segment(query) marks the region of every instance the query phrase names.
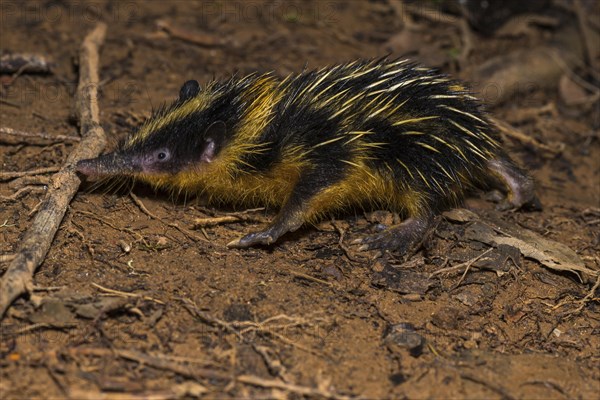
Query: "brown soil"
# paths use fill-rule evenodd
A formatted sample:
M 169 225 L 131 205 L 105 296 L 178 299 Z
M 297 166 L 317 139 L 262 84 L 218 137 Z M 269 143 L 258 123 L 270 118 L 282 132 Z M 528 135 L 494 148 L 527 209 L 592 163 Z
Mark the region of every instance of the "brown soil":
M 247 220 L 192 230 L 196 219 L 228 215 L 232 210 L 209 207 L 137 186 L 133 192 L 156 218 L 148 216 L 127 192 L 81 191 L 73 201 L 47 257 L 35 275 L 36 290 L 15 302 L 0 325 L 0 397 L 5 398 L 108 398 L 130 396 L 162 398 L 185 397 L 278 397 L 359 396 L 374 398 L 597 398 L 600 391 L 600 316 L 597 293 L 582 303 L 595 281 L 548 269 L 537 261 L 499 247 L 481 257 L 490 247 L 468 238 L 469 225 L 445 218 L 422 250 L 404 264 L 389 254 L 375 260 L 372 254 L 359 253 L 349 243 L 394 217 L 386 213 L 359 214 L 301 229 L 270 248 L 231 250 L 224 247 L 230 240 L 264 225 L 274 214 L 273 210 L 249 212 Z M 53 75 L 21 75 L 8 86 L 4 76 L 0 126 L 31 132 L 77 135 L 70 111 L 77 78 L 73 60 L 84 35 L 102 18 L 110 27 L 101 56 L 101 120 L 113 144 L 159 105 L 175 98 L 183 81 L 193 78 L 202 82 L 239 73 L 273 70 L 280 74 L 388 53 L 386 42 L 400 30 L 398 19 L 387 2 L 203 2 L 76 2 L 2 3 L 0 49 L 40 53 L 55 60 Z M 559 155 L 511 139 L 506 141 L 515 159 L 528 166 L 538 183 L 543 212 L 500 212 L 479 193 L 466 206 L 486 221 L 497 220 L 532 231 L 575 250 L 589 269 L 599 269 L 600 146 L 598 106 L 564 106 L 556 89 L 532 90 L 490 111 L 542 143 L 563 145 Z M 18 190 L 8 181 L 0 183 L 0 253 L 12 254 L 44 193 L 43 185 L 16 201 L 5 200 Z M 3 172 L 60 166 L 74 146 L 68 143 L 44 145 L 0 145 Z M 428 31 L 419 35 L 423 50 L 414 57 L 457 74 L 456 48 L 460 43 L 460 32 L 452 26 L 419 21 Z M 507 38 L 477 36 L 472 63 L 515 49 L 533 47 L 552 39 L 552 28 L 538 34 Z M 158 19 L 203 36 L 212 46 L 199 45 L 157 33 Z M 533 109 L 532 117 L 514 121 L 515 113 Z M 436 271 L 466 262 L 463 268 L 433 275 Z M 101 288 L 127 293 L 118 295 Z M 176 222 L 181 231 L 167 224 Z

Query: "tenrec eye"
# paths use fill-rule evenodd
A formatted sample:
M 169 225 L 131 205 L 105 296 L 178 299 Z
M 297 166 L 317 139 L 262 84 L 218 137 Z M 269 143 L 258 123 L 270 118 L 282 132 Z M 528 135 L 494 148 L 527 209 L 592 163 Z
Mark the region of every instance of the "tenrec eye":
M 159 160 L 163 160 L 167 157 L 166 153 L 162 152 L 158 153 L 157 157 Z

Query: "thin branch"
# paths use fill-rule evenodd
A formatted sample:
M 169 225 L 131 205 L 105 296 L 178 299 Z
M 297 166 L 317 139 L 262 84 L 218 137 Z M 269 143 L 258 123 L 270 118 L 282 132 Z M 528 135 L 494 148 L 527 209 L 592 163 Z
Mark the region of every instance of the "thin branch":
M 14 202 L 17 201 L 23 197 L 33 192 L 43 192 L 46 190 L 45 189 L 41 187 L 28 186 L 18 189 L 16 192 L 9 196 L 0 196 L 0 203 L 6 202 L 6 203 L 10 202 Z
M 589 12 L 585 9 L 580 0 L 574 0 L 574 8 L 579 22 L 579 26 L 581 34 L 586 51 L 586 58 L 589 66 L 593 67 L 595 62 L 597 61 L 598 49 L 594 45 L 593 33 L 590 28 L 588 24 L 588 19 L 587 19 Z
M 264 206 L 259 208 L 249 209 L 240 212 L 230 213 L 226 215 L 222 216 L 202 218 L 196 218 L 194 221 L 193 229 L 200 229 L 204 227 L 209 227 L 224 224 L 234 223 L 241 222 L 264 222 L 265 218 L 261 216 L 257 215 L 252 215 L 252 213 L 265 210 Z
M 460 19 L 452 15 L 442 12 L 440 8 L 436 9 L 428 8 L 424 7 L 419 4 L 415 6 L 411 4 L 406 4 L 405 9 L 410 13 L 417 16 L 428 20 L 432 22 L 437 23 L 459 27 L 460 25 Z
M 79 160 L 96 156 L 101 152 L 106 143 L 106 137 L 100 125 L 97 97 L 99 48 L 104 41 L 107 26 L 100 22 L 84 40 L 80 48 L 79 57 L 80 57 L 79 84 L 77 89 L 76 108 L 80 120 L 81 142 L 68 157 L 66 163 L 58 173 L 54 175 L 47 194 L 40 207 L 39 211 L 18 247 L 15 259 L 11 262 L 0 283 L 0 318 L 2 318 L 10 305 L 16 298 L 25 293 L 30 292 L 33 286 L 33 275 L 38 266 L 43 262 L 70 202 L 76 193 L 81 182 L 76 173 L 74 166 Z
M 65 135 L 54 135 L 42 132 L 29 132 L 21 131 L 6 127 L 0 127 L 0 133 L 4 135 L 0 140 L 1 142 L 12 145 L 22 144 L 37 145 L 44 145 L 65 142 L 79 142 L 80 138 L 75 136 Z
M 25 171 L 7 172 L 0 172 L 0 182 L 9 180 L 25 176 L 39 175 L 48 173 L 57 172 L 62 168 L 52 166 L 54 167 L 37 168 L 39 169 Z
M 155 215 L 147 209 L 141 200 L 131 191 L 129 194 L 134 203 L 139 207 L 141 211 L 151 218 L 156 220 L 168 226 L 176 229 L 190 239 L 199 242 L 204 242 L 209 244 L 213 244 L 211 242 L 194 234 L 186 229 L 181 227 L 176 223 L 168 222 L 159 217 Z
M 177 26 L 166 20 L 159 20 L 157 23 L 157 27 L 165 32 L 173 38 L 179 39 L 189 43 L 204 47 L 215 47 L 224 45 L 225 41 L 224 39 L 215 35 L 211 35 L 199 32 L 193 32 Z
M 282 382 L 278 380 L 266 379 L 257 376 L 249 375 L 242 375 L 237 377 L 238 382 L 251 385 L 265 388 L 278 389 L 303 396 L 314 397 L 321 397 L 329 399 L 336 399 L 345 400 L 354 398 L 354 397 L 343 395 L 323 389 L 304 386 Z
M 529 145 L 536 148 L 549 153 L 556 155 L 561 153 L 563 149 L 559 147 L 554 147 L 540 142 L 534 138 L 529 136 L 518 130 L 511 125 L 505 122 L 495 118 L 490 118 L 491 122 L 505 135 L 514 139 L 526 145 Z
M 113 355 L 123 359 L 134 361 L 140 364 L 152 367 L 160 370 L 169 371 L 185 377 L 196 379 L 202 378 L 227 381 L 232 379 L 231 375 L 213 368 L 202 368 L 177 362 L 170 360 L 168 355 L 160 354 L 148 354 L 136 350 L 112 348 L 114 349 L 94 348 L 72 348 L 65 351 L 68 354 L 103 356 L 108 356 Z
M 466 267 L 462 277 L 459 281 L 459 285 L 464 278 L 470 267 L 477 261 L 485 255 L 494 249 L 490 248 L 475 257 L 467 261 L 454 266 L 441 269 L 437 270 L 430 274 L 429 278 L 440 274 L 452 272 L 459 270 L 464 267 Z
M 147 296 L 134 293 L 120 291 L 104 287 L 93 282 L 92 281 L 91 285 L 104 292 L 110 294 L 121 297 L 128 298 L 139 298 L 145 300 L 154 302 L 158 304 L 165 305 L 166 303 L 160 300 Z
M 9 262 L 15 259 L 16 257 L 16 255 L 14 254 L 2 254 L 4 255 L 0 255 L 0 263 L 4 263 Z
M 325 285 L 332 288 L 333 284 L 332 283 L 322 279 L 297 271 L 292 270 L 288 270 L 284 272 L 286 272 L 295 277 L 319 283 Z
M 510 394 L 506 388 L 501 385 L 490 382 L 473 374 L 465 372 L 461 372 L 460 375 L 462 379 L 465 379 L 475 383 L 477 383 L 501 395 L 502 399 L 507 400 L 515 400 L 516 398 Z
M 52 63 L 45 57 L 42 55 L 36 54 L 18 53 L 16 54 L 5 54 L 0 57 L 0 73 L 4 74 L 11 73 L 21 73 L 25 72 L 32 73 L 47 73 L 51 72 Z

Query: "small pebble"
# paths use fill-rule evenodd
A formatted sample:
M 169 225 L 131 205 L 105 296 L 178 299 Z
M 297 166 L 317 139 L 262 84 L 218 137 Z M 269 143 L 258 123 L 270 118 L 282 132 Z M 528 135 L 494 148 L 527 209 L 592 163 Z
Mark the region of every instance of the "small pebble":
M 404 349 L 408 350 L 411 356 L 416 357 L 420 356 L 422 354 L 425 340 L 421 335 L 416 332 L 414 326 L 409 323 L 399 323 L 391 327 L 385 337 L 384 341 L 387 346 L 392 352 L 396 352 L 400 349 Z
M 119 245 L 124 253 L 129 253 L 131 250 L 131 245 L 122 240 L 120 242 L 119 240 Z

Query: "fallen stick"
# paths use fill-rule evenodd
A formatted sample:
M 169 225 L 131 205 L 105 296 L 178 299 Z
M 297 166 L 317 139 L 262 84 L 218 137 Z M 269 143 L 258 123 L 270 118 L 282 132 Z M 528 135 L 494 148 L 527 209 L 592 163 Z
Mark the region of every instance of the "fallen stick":
M 193 225 L 192 229 L 197 229 L 219 225 L 224 224 L 240 222 L 264 222 L 265 219 L 262 217 L 254 215 L 248 215 L 254 212 L 260 211 L 264 211 L 264 207 L 259 208 L 250 209 L 235 213 L 231 213 L 227 215 L 215 217 L 200 218 L 196 218 Z
M 589 26 L 587 18 L 588 12 L 585 8 L 580 0 L 575 0 L 573 4 L 579 22 L 579 26 L 581 34 L 582 40 L 585 46 L 585 54 L 588 65 L 592 68 L 594 68 L 594 66 L 597 61 L 598 52 L 597 45 L 597 41 L 594 40 L 594 35 Z
M 224 40 L 219 37 L 199 32 L 188 31 L 182 28 L 172 25 L 169 21 L 163 20 L 159 20 L 157 23 L 157 27 L 165 32 L 172 37 L 178 39 L 197 45 L 205 47 L 212 47 L 221 46 L 225 44 Z
M 25 144 L 34 145 L 45 145 L 63 142 L 79 142 L 81 138 L 67 135 L 52 135 L 47 133 L 39 132 L 34 133 L 21 131 L 6 127 L 0 127 L 0 133 L 4 135 L 0 140 L 3 143 L 11 145 Z
M 357 397 L 339 394 L 323 388 L 316 388 L 287 383 L 271 379 L 265 379 L 257 376 L 249 375 L 243 375 L 236 377 L 238 382 L 254 386 L 273 389 L 277 389 L 304 396 L 311 398 L 318 397 L 329 399 L 344 400 L 349 400 Z
M 44 56 L 37 54 L 5 54 L 0 57 L 0 73 L 4 74 L 15 73 L 47 73 L 51 72 L 52 63 L 47 60 Z
M 0 172 L 0 182 L 9 180 L 26 176 L 31 176 L 38 175 L 55 172 L 60 171 L 60 168 L 56 167 L 47 167 L 45 168 L 41 168 L 33 170 L 26 171 L 6 172 Z
M 561 153 L 563 149 L 559 146 L 551 146 L 540 142 L 534 138 L 529 136 L 522 132 L 518 130 L 509 124 L 501 120 L 491 117 L 490 118 L 491 122 L 496 125 L 499 130 L 506 135 L 520 142 L 525 145 L 529 145 L 533 147 L 549 153 L 553 155 L 556 155 Z
M 38 266 L 43 262 L 68 206 L 79 188 L 80 180 L 75 171 L 74 165 L 78 160 L 96 157 L 106 145 L 106 137 L 99 123 L 99 112 L 97 99 L 98 75 L 98 51 L 104 40 L 106 32 L 106 25 L 100 22 L 84 40 L 79 50 L 79 82 L 76 99 L 76 107 L 80 122 L 81 142 L 68 157 L 63 168 L 53 176 L 46 195 L 34 220 L 19 245 L 14 258 L 0 281 L 0 320 L 12 302 L 19 296 L 32 290 L 33 286 L 33 275 Z
M 223 371 L 216 370 L 215 368 L 203 368 L 171 360 L 166 354 L 146 353 L 131 349 L 122 349 L 114 348 L 110 349 L 100 348 L 70 348 L 65 350 L 65 354 L 78 355 L 86 355 L 102 357 L 107 356 L 116 356 L 123 359 L 134 361 L 142 365 L 149 366 L 160 370 L 169 371 L 185 377 L 196 379 L 201 379 L 201 378 L 226 381 L 231 380 L 233 376 Z

